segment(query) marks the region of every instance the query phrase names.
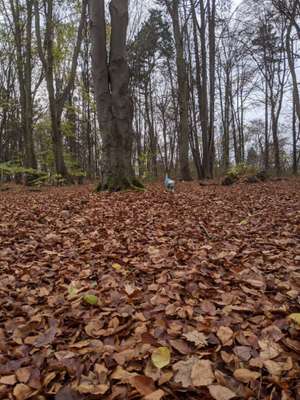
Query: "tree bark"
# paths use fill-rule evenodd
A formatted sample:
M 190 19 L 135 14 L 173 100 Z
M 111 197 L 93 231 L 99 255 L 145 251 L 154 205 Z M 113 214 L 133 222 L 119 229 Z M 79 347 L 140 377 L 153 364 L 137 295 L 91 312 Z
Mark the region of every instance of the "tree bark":
M 189 102 L 188 93 L 188 78 L 186 65 L 184 55 L 183 32 L 180 26 L 179 15 L 179 0 L 172 0 L 172 2 L 167 1 L 167 8 L 172 19 L 174 34 L 176 54 L 177 77 L 178 87 L 178 93 L 179 113 L 180 117 L 178 139 L 179 155 L 180 177 L 183 180 L 188 181 L 192 180 L 189 163 L 189 129 L 188 106 Z
M 40 17 L 39 2 L 35 0 L 35 21 L 38 51 L 42 64 L 45 76 L 48 94 L 52 134 L 52 142 L 55 165 L 56 173 L 60 175 L 67 181 L 72 182 L 72 178 L 69 174 L 65 163 L 64 156 L 63 135 L 61 127 L 61 120 L 65 104 L 68 99 L 74 85 L 76 71 L 78 58 L 81 46 L 85 21 L 87 0 L 83 0 L 82 4 L 80 20 L 76 41 L 72 57 L 72 61 L 69 76 L 65 85 L 61 88 L 55 87 L 54 78 L 54 39 L 53 0 L 47 0 L 45 33 L 44 44 L 42 43 Z
M 33 4 L 32 0 L 26 0 L 25 15 L 26 20 L 24 32 L 21 29 L 22 18 L 19 1 L 10 0 L 10 4 L 13 20 L 13 30 L 16 49 L 17 66 L 18 80 L 20 93 L 21 115 L 21 121 L 24 143 L 24 153 L 25 151 L 24 163 L 25 167 L 35 169 L 37 168 L 37 164 L 33 139 L 33 124 L 32 120 L 33 116 L 32 97 L 32 29 Z
M 137 186 L 139 182 L 135 181 L 132 163 L 132 157 L 133 131 L 132 126 L 133 108 L 128 89 L 129 83 L 129 71 L 126 54 L 126 38 L 128 22 L 128 0 L 112 0 L 110 4 L 111 26 L 111 38 L 109 60 L 106 48 L 106 30 L 104 0 L 89 0 L 90 27 L 92 46 L 92 66 L 96 101 L 99 124 L 102 135 L 102 178 L 97 190 L 119 191 Z

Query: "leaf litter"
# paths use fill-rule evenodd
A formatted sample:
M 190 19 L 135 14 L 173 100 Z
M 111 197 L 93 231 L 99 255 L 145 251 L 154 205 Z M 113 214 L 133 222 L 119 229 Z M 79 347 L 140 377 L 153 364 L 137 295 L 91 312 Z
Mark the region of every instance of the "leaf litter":
M 211 186 L 201 187 L 196 183 L 180 183 L 175 194 L 166 193 L 156 184 L 143 193 L 94 194 L 90 186 L 50 189 L 37 193 L 24 191 L 0 193 L 0 398 L 23 400 L 30 398 L 66 400 L 103 398 L 108 399 L 223 399 L 246 398 L 294 399 L 300 397 L 299 375 L 300 341 L 300 241 L 300 182 L 295 180 L 254 185 L 237 185 L 232 188 Z

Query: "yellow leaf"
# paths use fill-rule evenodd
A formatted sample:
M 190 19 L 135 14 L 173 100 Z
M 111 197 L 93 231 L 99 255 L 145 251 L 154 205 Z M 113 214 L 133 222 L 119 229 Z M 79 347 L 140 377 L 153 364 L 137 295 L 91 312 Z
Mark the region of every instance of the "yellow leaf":
M 91 305 L 96 305 L 98 303 L 98 299 L 97 296 L 90 294 L 86 294 L 83 298 L 84 302 Z
M 292 313 L 294 314 L 290 314 L 288 318 L 294 322 L 298 325 L 300 326 L 300 313 Z
M 242 220 L 239 225 L 245 225 L 249 222 L 247 220 Z
M 121 272 L 123 268 L 122 267 L 120 264 L 114 263 L 112 266 L 112 268 L 116 270 L 117 272 Z
M 70 286 L 68 288 L 68 293 L 70 297 L 73 297 L 77 295 L 78 291 L 79 290 L 74 287 Z
M 160 369 L 164 368 L 165 366 L 169 365 L 171 356 L 170 351 L 168 347 L 160 347 L 156 349 L 155 349 L 153 353 L 152 354 L 151 359 L 154 366 Z

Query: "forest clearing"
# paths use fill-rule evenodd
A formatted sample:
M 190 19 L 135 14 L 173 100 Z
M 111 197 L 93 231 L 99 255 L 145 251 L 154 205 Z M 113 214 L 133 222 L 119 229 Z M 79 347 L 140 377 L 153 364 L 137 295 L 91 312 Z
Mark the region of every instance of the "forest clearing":
M 300 180 L 291 179 L 285 181 L 233 186 L 201 186 L 197 183 L 179 183 L 174 194 L 164 191 L 161 184 L 150 185 L 145 192 L 94 193 L 89 186 L 45 189 L 38 193 L 23 190 L 0 192 L 0 398 L 23 398 L 94 399 L 296 399 L 300 398 L 299 373 L 300 342 L 299 337 L 300 271 Z

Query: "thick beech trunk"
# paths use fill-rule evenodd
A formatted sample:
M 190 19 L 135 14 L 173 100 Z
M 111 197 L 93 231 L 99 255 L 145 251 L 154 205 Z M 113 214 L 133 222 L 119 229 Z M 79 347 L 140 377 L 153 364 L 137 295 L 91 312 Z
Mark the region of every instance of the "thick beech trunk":
M 102 178 L 98 190 L 117 191 L 137 186 L 138 182 L 134 178 L 134 174 L 132 166 L 132 155 L 133 133 L 132 124 L 133 108 L 128 89 L 129 83 L 129 70 L 126 55 L 126 38 L 128 22 L 128 0 L 112 0 L 110 4 L 111 24 L 111 37 L 109 58 L 106 49 L 106 29 L 104 0 L 90 0 L 89 5 L 91 38 L 92 44 L 92 64 L 95 94 L 99 124 L 102 136 Z

